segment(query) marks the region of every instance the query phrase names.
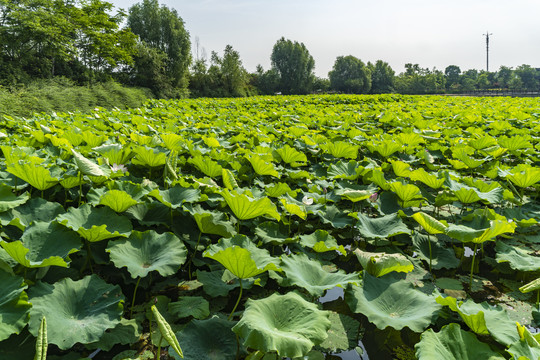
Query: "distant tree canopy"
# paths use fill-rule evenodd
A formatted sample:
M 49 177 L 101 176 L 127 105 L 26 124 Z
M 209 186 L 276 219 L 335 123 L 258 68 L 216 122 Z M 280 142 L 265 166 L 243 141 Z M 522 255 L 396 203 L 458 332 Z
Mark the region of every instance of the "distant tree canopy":
M 306 94 L 311 91 L 314 79 L 314 69 L 315 63 L 313 58 L 303 43 L 293 42 L 282 37 L 277 41 L 272 50 L 271 59 L 272 66 L 276 71 L 279 76 L 279 83 L 278 90 L 285 94 Z
M 133 70 L 133 81 L 135 85 L 147 86 L 164 96 L 176 97 L 186 91 L 189 79 L 189 67 L 191 63 L 191 45 L 189 34 L 185 28 L 183 20 L 174 9 L 170 9 L 165 6 L 160 6 L 158 0 L 144 0 L 130 8 L 127 23 L 132 32 L 139 36 L 140 43 L 135 58 L 136 65 Z
M 341 56 L 337 57 L 332 70 L 329 72 L 330 86 L 333 90 L 346 93 L 355 94 L 359 94 L 368 93 L 371 88 L 371 71 L 361 60 L 351 55 L 347 56 Z
M 395 80 L 395 73 L 388 63 L 381 60 L 377 60 L 375 64 L 369 63 L 368 61 L 368 67 L 371 73 L 371 88 L 370 93 L 375 94 L 390 93 L 394 92 Z

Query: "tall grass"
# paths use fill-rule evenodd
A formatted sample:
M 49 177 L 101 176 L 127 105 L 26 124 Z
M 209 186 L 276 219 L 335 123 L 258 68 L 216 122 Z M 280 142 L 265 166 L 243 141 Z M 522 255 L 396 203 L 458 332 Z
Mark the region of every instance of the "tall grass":
M 29 84 L 8 88 L 0 86 L 0 115 L 4 114 L 12 116 L 30 116 L 34 113 L 42 113 L 77 111 L 88 112 L 96 107 L 111 108 L 115 107 L 120 109 L 140 107 L 147 99 L 153 97 L 150 89 L 126 87 L 114 82 L 101 83 L 90 86 L 78 86 L 66 78 L 53 78 L 55 79 L 37 80 Z

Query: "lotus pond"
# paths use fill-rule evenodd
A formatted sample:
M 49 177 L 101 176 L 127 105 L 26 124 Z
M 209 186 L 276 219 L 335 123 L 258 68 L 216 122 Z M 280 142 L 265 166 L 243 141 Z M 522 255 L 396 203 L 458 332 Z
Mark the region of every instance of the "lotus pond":
M 540 322 L 540 204 L 537 197 L 540 186 L 540 101 L 536 99 L 329 95 L 212 100 L 152 101 L 139 109 L 43 115 L 25 119 L 4 116 L 0 124 L 0 359 L 266 359 L 368 359 L 385 359 L 539 359 L 540 335 L 535 334 Z

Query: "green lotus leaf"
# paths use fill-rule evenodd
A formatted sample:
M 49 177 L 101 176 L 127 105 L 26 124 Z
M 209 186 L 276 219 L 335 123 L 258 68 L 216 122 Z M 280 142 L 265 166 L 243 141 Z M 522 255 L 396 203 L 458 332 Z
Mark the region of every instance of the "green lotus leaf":
M 419 188 L 417 186 L 410 184 L 404 184 L 400 182 L 393 182 L 389 184 L 390 190 L 396 194 L 400 200 L 399 205 L 404 208 L 409 207 L 416 207 L 420 205 L 423 200 L 423 198 Z
M 328 336 L 318 347 L 326 351 L 334 353 L 343 350 L 354 348 L 358 345 L 358 341 L 357 337 L 360 330 L 360 323 L 356 320 L 347 315 L 331 312 L 329 318 L 331 322 L 331 326 L 328 332 Z
M 540 258 L 536 254 L 532 255 L 529 253 L 535 253 L 532 250 L 528 251 L 527 250 L 515 245 L 514 246 L 506 244 L 502 241 L 498 241 L 496 244 L 496 260 L 500 263 L 504 262 L 508 262 L 511 268 L 521 271 L 536 271 L 540 270 Z
M 410 234 L 411 232 L 401 219 L 397 213 L 376 218 L 369 217 L 361 213 L 357 213 L 356 215 L 357 221 L 357 227 L 361 235 L 367 238 L 374 239 L 382 239 L 401 234 Z
M 463 225 L 449 224 L 445 231 L 446 235 L 463 242 L 471 242 L 479 244 L 490 240 L 494 240 L 495 237 L 504 233 L 513 233 L 516 226 L 515 222 L 510 222 L 506 220 L 489 220 L 488 224 L 483 224 L 479 218 L 478 222 L 473 222 L 466 224 L 473 226 L 471 227 Z
M 58 184 L 59 180 L 58 178 L 52 176 L 49 170 L 43 166 L 38 163 L 34 162 L 18 162 L 14 163 L 7 163 L 6 171 L 10 173 L 23 180 L 35 188 L 42 191 L 46 190 Z
M 118 215 L 108 207 L 98 208 L 93 207 L 87 204 L 85 204 L 78 208 L 70 208 L 67 213 L 58 216 L 57 221 L 63 225 L 77 232 L 88 241 L 93 242 L 100 241 L 116 237 L 128 237 L 132 229 L 132 225 L 128 218 Z
M 119 323 L 113 328 L 106 331 L 100 339 L 101 340 L 86 345 L 87 348 L 92 349 L 101 349 L 105 351 L 110 351 L 117 344 L 126 345 L 137 343 L 139 341 L 142 331 L 142 326 L 138 323 L 136 319 L 132 319 L 128 320 L 124 318 L 121 318 Z
M 517 325 L 517 332 L 519 335 L 519 339 L 508 348 L 507 351 L 509 353 L 513 356 L 513 359 L 523 360 L 532 359 L 540 359 L 540 345 L 539 338 L 538 334 L 533 335 L 525 326 L 521 326 L 518 322 Z
M 372 152 L 378 152 L 383 158 L 387 158 L 397 151 L 401 150 L 403 146 L 401 144 L 388 140 L 383 140 L 382 142 L 375 144 L 369 144 L 367 145 L 368 149 Z
M 358 162 L 354 160 L 351 160 L 347 162 L 343 161 L 339 161 L 335 163 L 330 164 L 327 170 L 328 176 L 332 178 L 337 179 L 355 180 L 359 178 L 364 172 L 365 168 L 362 166 L 360 166 Z
M 152 271 L 157 271 L 163 276 L 167 276 L 172 275 L 177 272 L 179 267 L 186 261 L 187 249 L 180 239 L 171 233 L 167 233 L 159 234 L 153 230 L 142 232 L 133 230 L 129 238 L 110 241 L 106 251 L 110 253 L 110 260 L 119 268 L 126 267 L 132 278 L 145 277 Z
M 515 323 L 509 318 L 506 310 L 499 306 L 492 306 L 486 302 L 476 303 L 472 300 L 468 300 L 464 302 L 452 297 L 445 297 L 439 296 L 436 300 L 440 305 L 448 306 L 452 311 L 457 312 L 472 331 L 480 335 L 491 335 L 502 344 L 507 346 L 517 341 L 520 338 L 515 330 Z
M 78 251 L 82 245 L 80 237 L 74 232 L 55 222 L 48 223 L 37 221 L 24 232 L 20 241 L 6 242 L 1 241 L 0 244 L 8 254 L 20 264 L 28 268 L 51 266 L 69 267 L 66 261 L 70 261 L 68 257 L 71 253 Z
M 421 360 L 437 360 L 441 359 L 450 360 L 475 360 L 479 359 L 492 360 L 503 360 L 504 357 L 495 352 L 486 344 L 478 340 L 475 335 L 460 328 L 459 324 L 453 323 L 442 327 L 441 332 L 435 333 L 431 328 L 422 334 L 420 342 L 415 345 L 416 353 L 416 357 Z
M 314 210 L 313 212 L 321 219 L 323 223 L 328 224 L 335 228 L 341 229 L 353 225 L 354 219 L 350 217 L 347 213 L 341 211 L 337 206 L 332 205 L 327 207 L 324 209 Z
M 321 148 L 333 156 L 337 158 L 345 158 L 354 160 L 358 157 L 359 147 L 348 142 L 340 141 L 336 141 L 334 142 L 330 142 L 326 144 L 321 144 Z
M 287 276 L 280 281 L 281 286 L 298 286 L 304 288 L 312 295 L 318 297 L 322 296 L 325 290 L 331 289 L 337 286 L 344 288 L 349 283 L 358 285 L 360 281 L 359 274 L 355 273 L 348 274 L 340 270 L 332 273 L 324 270 L 320 261 L 310 259 L 304 254 L 294 255 L 282 256 L 282 269 Z
M 305 154 L 286 144 L 284 147 L 275 150 L 279 155 L 284 162 L 294 167 L 304 165 L 308 161 Z
M 415 332 L 423 332 L 437 316 L 441 306 L 436 302 L 434 297 L 414 289 L 411 283 L 404 281 L 399 277 L 389 274 L 384 277 L 378 278 L 364 272 L 363 279 L 363 286 L 349 286 L 345 292 L 345 300 L 353 312 L 366 315 L 369 321 L 373 323 L 382 330 L 389 326 L 397 330 L 408 327 Z
M 503 195 L 504 189 L 496 184 L 486 187 L 486 184 L 482 182 L 478 183 L 474 183 L 474 187 L 462 184 L 452 179 L 447 172 L 445 175 L 445 183 L 455 196 L 463 203 L 471 203 L 482 200 L 486 202 L 494 204 L 499 203 L 503 200 Z M 478 186 L 482 187 L 482 189 L 488 191 L 483 191 L 477 188 Z
M 30 198 L 30 195 L 27 191 L 19 196 L 17 196 L 12 192 L 11 187 L 0 183 L 0 213 L 7 211 L 7 210 L 15 208 L 27 202 Z
M 267 196 L 277 198 L 282 196 L 286 194 L 288 194 L 294 197 L 296 193 L 291 189 L 287 183 L 283 183 L 279 182 L 274 184 L 273 184 L 265 188 L 265 193 Z
M 429 235 L 423 235 L 415 232 L 412 237 L 413 246 L 419 258 L 429 263 L 431 258 L 431 267 L 436 270 L 444 268 L 450 269 L 454 269 L 460 265 L 460 261 L 456 256 L 454 250 L 443 242 L 437 241 L 433 241 Z
M 258 300 L 247 299 L 245 310 L 242 319 L 231 329 L 244 340 L 244 346 L 264 352 L 276 351 L 279 356 L 292 358 L 306 355 L 313 347 L 327 338 L 327 332 L 331 325 L 329 318 L 329 312 L 319 310 L 315 304 L 306 301 L 296 293 L 290 292 L 285 295 L 281 295 L 276 293 L 266 298 Z
M 246 195 L 237 193 L 236 191 L 223 190 L 221 194 L 237 218 L 241 220 L 246 220 L 258 217 L 258 216 L 267 215 L 279 221 L 281 220 L 281 216 L 277 211 L 276 207 L 269 198 L 265 197 L 264 198 L 254 199 Z
M 494 137 L 487 135 L 469 141 L 468 145 L 472 147 L 477 150 L 480 150 L 498 145 L 497 141 Z
M 136 155 L 132 160 L 133 164 L 151 168 L 158 167 L 165 165 L 166 161 L 166 154 L 157 148 L 150 148 L 146 146 L 141 146 L 133 150 Z
M 305 211 L 305 206 L 301 207 L 298 205 L 294 203 L 289 203 L 286 199 L 282 198 L 281 197 L 280 202 L 287 213 L 292 214 L 290 215 L 295 215 L 304 220 L 306 220 L 307 216 L 307 214 Z
M 238 188 L 238 184 L 233 174 L 230 170 L 224 168 L 223 170 L 222 168 L 222 177 L 224 185 L 228 190 L 233 190 Z
M 120 144 L 110 144 L 106 145 L 101 145 L 92 149 L 97 152 L 105 158 L 107 159 L 110 165 L 116 164 L 118 165 L 125 164 L 135 155 L 130 148 L 124 147 Z
M 183 329 L 176 333 L 177 338 L 183 351 L 184 359 L 189 360 L 232 360 L 236 359 L 238 347 L 237 341 L 235 333 L 231 330 L 235 322 L 233 322 L 215 316 L 206 320 L 191 320 Z M 173 353 L 174 359 L 181 360 L 177 354 Z
M 450 224 L 446 229 L 445 234 L 454 239 L 458 240 L 462 242 L 471 242 L 475 239 L 480 238 L 485 231 L 482 229 L 475 229 L 467 226 L 454 224 Z
M 137 201 L 132 198 L 127 192 L 119 190 L 110 190 L 101 197 L 99 201 L 99 205 L 103 205 L 107 206 L 116 212 L 120 213 L 125 211 L 132 206 L 137 204 Z
M 350 201 L 355 202 L 361 201 L 367 199 L 377 192 L 378 187 L 371 185 L 367 186 L 359 186 L 343 188 L 335 189 L 334 194 L 339 196 Z
M 458 148 L 454 149 L 452 154 L 454 158 L 459 160 L 465 164 L 467 168 L 471 169 L 476 168 L 481 165 L 485 162 L 484 160 L 480 160 L 474 159 L 467 149 L 463 148 Z
M 168 207 L 175 209 L 179 208 L 185 203 L 192 203 L 197 202 L 201 200 L 201 193 L 200 189 L 186 188 L 179 185 L 173 187 L 166 190 L 154 189 L 147 195 L 155 198 Z
M 524 136 L 520 135 L 515 135 L 510 138 L 505 136 L 501 136 L 497 138 L 498 144 L 502 147 L 507 149 L 511 151 L 516 151 L 522 149 L 529 149 L 533 147 L 528 138 Z
M 414 266 L 404 255 L 397 253 L 394 254 L 366 252 L 355 248 L 354 253 L 362 266 L 369 274 L 376 277 L 380 277 L 391 272 L 402 272 L 407 273 L 414 270 Z
M 255 234 L 262 239 L 263 243 L 269 243 L 274 245 L 278 245 L 293 241 L 293 239 L 289 237 L 287 229 L 280 223 L 269 221 L 259 224 L 255 229 Z
M 229 270 L 224 269 L 210 272 L 197 270 L 196 272 L 198 281 L 203 284 L 203 289 L 205 293 L 212 297 L 227 296 L 230 291 L 240 286 L 240 280 L 242 283 L 242 289 L 249 289 L 253 287 L 253 285 L 261 285 L 262 287 L 261 279 L 240 279 L 234 276 Z
M 59 215 L 65 212 L 63 208 L 59 203 L 49 202 L 40 198 L 33 198 L 23 204 L 0 215 L 0 222 L 3 226 L 12 225 L 17 227 L 21 230 L 23 230 L 34 222 L 39 221 L 46 222 L 50 222 L 56 218 Z
M 24 291 L 27 287 L 22 277 L 16 276 L 0 269 L 0 284 L 2 284 L 2 290 L 0 293 L 0 342 L 8 338 L 13 334 L 17 334 L 25 327 L 28 320 L 28 311 L 32 306 L 28 301 L 28 296 Z
M 278 178 L 281 176 L 279 174 L 272 163 L 267 163 L 264 159 L 257 155 L 254 154 L 247 157 L 248 160 L 251 164 L 254 170 L 257 174 L 262 176 L 266 175 L 272 176 Z
M 207 176 L 212 178 L 216 178 L 222 175 L 223 167 L 216 162 L 212 160 L 210 157 L 206 156 L 199 155 L 189 159 L 188 162 L 193 164 L 203 173 Z
M 176 319 L 180 319 L 192 316 L 196 319 L 203 319 L 207 318 L 210 314 L 209 306 L 209 302 L 202 297 L 198 296 L 184 296 L 178 298 L 177 301 L 169 303 L 168 308 L 170 314 L 176 317 Z
M 221 212 L 203 210 L 201 206 L 198 205 L 194 207 L 186 207 L 186 208 L 194 218 L 201 233 L 219 235 L 223 237 L 232 237 L 236 232 L 231 222 L 227 220 L 225 214 Z
M 113 328 L 119 323 L 123 310 L 123 303 L 124 297 L 119 286 L 113 286 L 108 284 L 96 275 L 91 275 L 77 281 L 66 278 L 51 285 L 43 282 L 39 282 L 29 290 L 30 300 L 33 306 L 30 312 L 29 331 L 36 337 L 42 317 L 47 317 L 47 331 L 49 343 L 56 344 L 61 350 L 67 350 L 78 342 L 85 344 L 99 341 L 107 329 Z
M 141 224 L 147 226 L 159 225 L 171 222 L 171 208 L 157 201 L 149 203 L 140 203 L 129 208 L 125 213 L 127 215 L 131 218 L 135 219 Z
M 317 252 L 337 251 L 346 256 L 346 251 L 343 245 L 338 245 L 336 239 L 327 232 L 328 231 L 318 229 L 314 233 L 307 235 L 300 235 L 300 245 L 310 248 Z
M 390 160 L 391 165 L 395 175 L 399 177 L 407 178 L 411 176 L 412 172 L 412 170 L 411 165 L 399 160 Z
M 441 222 L 427 214 L 423 212 L 417 212 L 411 216 L 430 234 L 435 234 L 444 233 L 447 227 L 447 225 Z
M 522 293 L 526 293 L 537 290 L 540 290 L 540 278 L 538 278 L 530 282 L 525 285 L 520 287 L 519 289 Z
M 268 270 L 281 271 L 279 267 L 279 259 L 272 257 L 266 249 L 258 248 L 250 239 L 243 235 L 237 235 L 231 238 L 224 238 L 220 240 L 218 244 L 211 245 L 203 254 L 204 257 L 208 257 L 219 262 L 228 270 L 237 277 L 241 279 L 247 279 L 258 275 Z
M 505 177 L 510 180 L 513 184 L 521 188 L 525 188 L 531 186 L 536 183 L 540 181 L 540 168 L 533 167 L 527 166 L 529 167 L 517 167 L 513 172 Z
M 71 149 L 76 164 L 80 172 L 85 175 L 99 177 L 106 177 L 111 174 L 105 172 L 100 166 L 85 157 L 73 149 Z
M 414 181 L 419 181 L 423 183 L 433 189 L 437 189 L 441 188 L 445 181 L 445 179 L 443 178 L 438 178 L 436 175 L 428 173 L 422 168 L 421 168 L 414 170 L 410 175 L 410 179 Z

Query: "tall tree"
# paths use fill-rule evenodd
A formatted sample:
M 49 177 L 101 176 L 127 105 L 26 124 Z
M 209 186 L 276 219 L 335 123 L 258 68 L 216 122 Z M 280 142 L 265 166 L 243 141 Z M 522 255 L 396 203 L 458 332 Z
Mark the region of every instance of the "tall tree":
M 500 88 L 507 88 L 513 76 L 513 72 L 511 67 L 503 66 L 502 65 L 496 75 L 496 79 Z
M 459 84 L 460 79 L 461 69 L 456 65 L 450 65 L 445 68 L 445 69 L 444 73 L 446 78 L 446 85 L 447 89 L 449 89 L 453 87 L 456 87 L 456 84 Z
M 311 91 L 314 79 L 314 75 L 313 71 L 315 63 L 313 58 L 303 43 L 293 42 L 282 37 L 275 43 L 271 56 L 272 67 L 279 73 L 280 81 L 279 90 L 284 94 L 305 94 Z
M 537 70 L 529 65 L 524 64 L 519 66 L 515 69 L 515 73 L 520 80 L 524 88 L 530 90 L 538 90 L 539 83 L 538 78 L 538 74 Z
M 167 76 L 170 80 L 170 84 L 173 88 L 186 89 L 188 84 L 189 71 L 189 67 L 191 63 L 191 46 L 189 34 L 186 30 L 182 19 L 174 9 L 170 9 L 163 5 L 159 5 L 158 0 L 143 0 L 142 2 L 130 7 L 127 24 L 134 34 L 138 35 L 140 39 L 145 45 L 158 50 L 166 54 L 167 58 L 165 71 Z M 145 71 L 145 69 L 135 68 L 136 72 Z
M 347 56 L 341 56 L 337 57 L 332 69 L 329 73 L 330 85 L 332 89 L 341 92 L 358 94 L 367 93 L 371 87 L 371 73 L 370 71 L 361 60 L 351 55 Z
M 375 65 L 368 63 L 368 67 L 371 72 L 371 88 L 370 93 L 376 94 L 387 93 L 391 93 L 394 91 L 395 73 L 388 63 L 381 60 L 377 60 Z

